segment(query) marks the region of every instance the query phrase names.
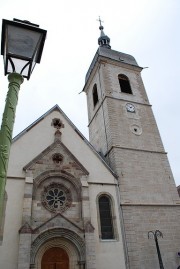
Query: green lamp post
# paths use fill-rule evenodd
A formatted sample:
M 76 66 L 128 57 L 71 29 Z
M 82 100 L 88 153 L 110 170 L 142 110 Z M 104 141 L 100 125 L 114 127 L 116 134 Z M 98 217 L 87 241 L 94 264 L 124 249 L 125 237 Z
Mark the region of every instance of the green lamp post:
M 27 21 L 23 21 L 15 19 L 13 21 L 5 20 L 3 18 L 2 25 L 1 54 L 4 56 L 4 69 L 5 75 L 9 74 L 8 77 L 9 84 L 7 96 L 2 121 L 0 132 L 0 225 L 2 220 L 4 198 L 6 181 L 10 149 L 12 138 L 13 127 L 15 118 L 15 114 L 18 98 L 18 93 L 25 77 L 29 80 L 36 63 L 40 63 L 41 58 L 45 40 L 47 31 L 39 28 L 39 25 L 33 24 Z

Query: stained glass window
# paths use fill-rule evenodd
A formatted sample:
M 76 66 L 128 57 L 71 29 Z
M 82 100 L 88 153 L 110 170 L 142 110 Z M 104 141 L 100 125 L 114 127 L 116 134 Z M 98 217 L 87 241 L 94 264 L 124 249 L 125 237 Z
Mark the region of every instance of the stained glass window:
M 105 195 L 101 196 L 100 195 L 99 202 L 99 211 L 100 217 L 101 235 L 101 239 L 114 239 L 113 223 L 112 218 L 111 206 L 111 202 L 109 197 Z
M 52 183 L 54 184 L 50 184 L 47 188 L 46 186 L 42 194 L 42 202 L 45 207 L 49 210 L 55 212 L 61 212 L 65 211 L 68 207 L 70 207 L 72 199 L 71 198 L 71 194 L 69 190 L 64 186 L 60 184 L 56 183 Z

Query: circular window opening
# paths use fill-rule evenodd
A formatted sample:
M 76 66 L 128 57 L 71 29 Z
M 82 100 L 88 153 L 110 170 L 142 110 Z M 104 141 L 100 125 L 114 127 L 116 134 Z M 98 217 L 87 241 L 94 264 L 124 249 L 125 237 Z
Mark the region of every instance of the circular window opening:
M 140 126 L 136 125 L 132 125 L 130 128 L 130 129 L 132 132 L 133 133 L 137 135 L 141 135 L 142 133 L 142 128 Z
M 42 195 L 42 203 L 44 207 L 50 211 L 55 212 L 63 212 L 68 209 L 71 205 L 72 201 L 72 199 L 70 191 L 66 187 L 62 185 L 57 183 L 52 183 L 54 184 L 51 184 L 47 187 L 45 187 L 43 192 Z

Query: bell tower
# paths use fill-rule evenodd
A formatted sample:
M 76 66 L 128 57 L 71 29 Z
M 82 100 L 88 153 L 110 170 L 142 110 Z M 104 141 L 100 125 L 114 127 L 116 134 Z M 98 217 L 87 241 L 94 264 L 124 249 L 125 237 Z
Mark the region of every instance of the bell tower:
M 90 142 L 106 161 L 118 176 L 120 196 L 121 197 L 120 206 L 122 213 L 122 222 L 127 253 L 127 268 L 139 269 L 142 268 L 146 269 L 159 268 L 155 245 L 153 240 L 148 239 L 148 231 L 160 230 L 164 237 L 159 241 L 163 262 L 166 269 L 176 268 L 179 264 L 179 260 L 175 257 L 180 245 L 178 237 L 180 233 L 180 202 L 171 170 L 161 139 L 155 119 L 144 86 L 141 76 L 142 67 L 140 67 L 133 56 L 120 52 L 111 49 L 110 42 L 110 38 L 104 34 L 103 27 L 100 22 L 100 36 L 98 40 L 99 47 L 97 51 L 86 75 L 84 90 L 87 96 L 89 128 Z

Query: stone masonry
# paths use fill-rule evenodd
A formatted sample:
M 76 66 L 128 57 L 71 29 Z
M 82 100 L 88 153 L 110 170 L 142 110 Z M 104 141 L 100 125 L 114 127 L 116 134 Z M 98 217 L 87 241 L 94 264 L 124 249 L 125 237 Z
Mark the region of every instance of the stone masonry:
M 91 66 L 91 72 L 88 71 L 84 88 L 87 95 L 89 122 L 90 141 L 96 149 L 105 157 L 107 162 L 112 168 L 118 176 L 120 195 L 120 206 L 122 210 L 123 223 L 122 225 L 125 232 L 124 243 L 126 250 L 127 268 L 134 269 L 157 269 L 159 268 L 157 255 L 154 240 L 148 239 L 148 231 L 160 230 L 163 234 L 163 238 L 159 240 L 160 247 L 165 268 L 168 269 L 177 268 L 180 262 L 176 254 L 180 245 L 180 201 L 166 153 L 164 149 L 158 129 L 143 83 L 140 73 L 142 69 L 136 62 L 132 56 L 114 51 L 110 49 L 100 47 L 97 52 Z M 120 85 L 118 79 L 118 74 L 123 74 L 128 78 L 132 92 L 132 94 L 121 92 Z M 92 90 L 95 83 L 97 87 L 99 100 L 95 107 L 93 103 Z M 131 104 L 136 108 L 134 113 L 127 111 L 126 106 L 127 102 Z

